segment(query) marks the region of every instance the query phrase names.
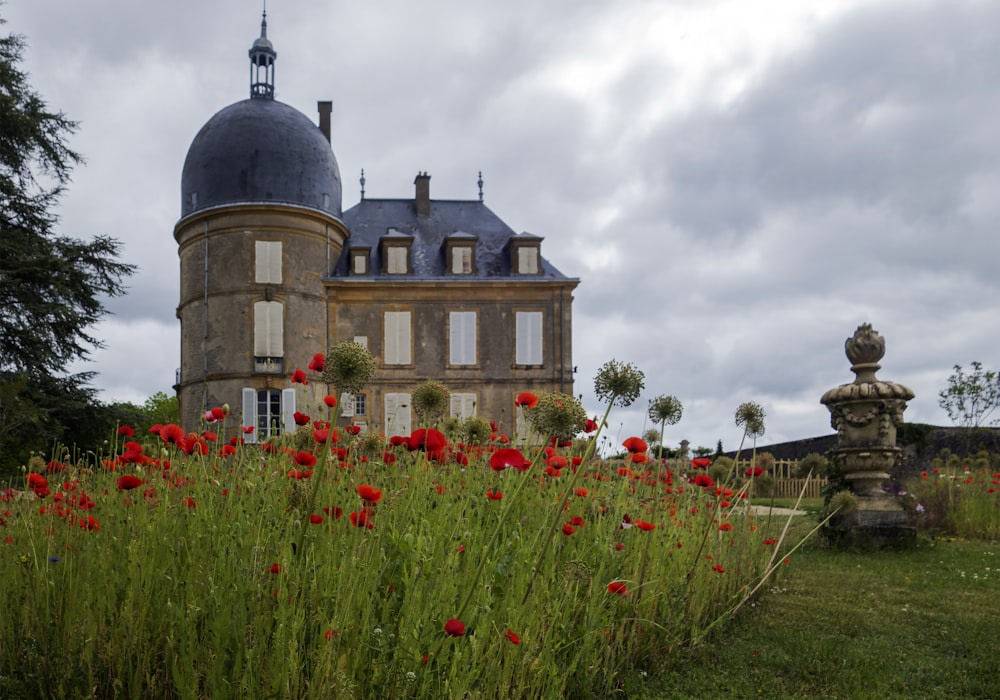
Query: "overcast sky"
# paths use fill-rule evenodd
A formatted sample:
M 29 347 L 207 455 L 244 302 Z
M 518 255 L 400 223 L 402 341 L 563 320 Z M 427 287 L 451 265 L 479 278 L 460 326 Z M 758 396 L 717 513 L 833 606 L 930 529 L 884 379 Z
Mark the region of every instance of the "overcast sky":
M 601 410 L 592 393 L 594 373 L 609 358 L 632 362 L 646 374 L 646 392 L 630 409 L 613 411 L 610 438 L 616 442 L 650 427 L 644 416 L 650 398 L 674 394 L 684 403 L 684 419 L 668 430 L 665 441 L 734 449 L 741 438 L 732 416 L 740 402 L 756 400 L 768 413 L 762 444 L 830 434 L 829 415 L 818 399 L 828 389 L 853 380 L 842 344 L 860 323 L 871 322 L 888 342 L 880 378 L 905 384 L 917 393 L 904 415 L 908 421 L 949 424 L 936 399 L 955 365 L 977 360 L 997 369 L 1000 238 L 1000 2 L 853 0 L 597 0 L 414 1 L 273 0 L 268 5 L 268 35 L 277 50 L 276 97 L 316 120 L 316 100 L 333 100 L 332 139 L 344 185 L 344 210 L 359 201 L 358 175 L 364 167 L 369 197 L 411 197 L 416 172 L 431 173 L 431 198 L 474 199 L 482 170 L 486 204 L 514 229 L 544 236 L 542 253 L 567 276 L 580 278 L 573 309 L 576 388 L 591 414 Z M 4 33 L 23 33 L 29 42 L 23 67 L 48 104 L 81 124 L 71 144 L 86 157 L 60 207 L 61 233 L 85 239 L 103 233 L 124 241 L 124 260 L 139 266 L 128 296 L 109 305 L 114 314 L 98 330 L 107 343 L 87 365 L 105 399 L 140 402 L 157 390 L 170 392 L 179 358 L 178 263 L 173 227 L 180 215 L 180 173 L 187 150 L 197 131 L 216 111 L 249 95 L 248 50 L 260 27 L 260 1 L 16 0 L 0 7 Z

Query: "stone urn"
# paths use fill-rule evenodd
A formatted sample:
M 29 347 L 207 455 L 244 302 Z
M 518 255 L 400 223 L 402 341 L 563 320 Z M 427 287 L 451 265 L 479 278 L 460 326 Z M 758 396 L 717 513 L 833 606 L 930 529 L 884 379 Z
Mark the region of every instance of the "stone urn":
M 885 340 L 868 324 L 862 324 L 845 344 L 845 350 L 855 376 L 854 381 L 827 391 L 820 400 L 831 413 L 831 426 L 837 431 L 838 445 L 831 452 L 831 458 L 843 473 L 858 502 L 857 510 L 836 518 L 836 525 L 842 528 L 880 529 L 905 528 L 906 516 L 896 497 L 882 490 L 890 471 L 901 451 L 896 445 L 896 430 L 902 423 L 907 401 L 915 397 L 911 389 L 899 384 L 878 379 L 876 375 L 885 352 Z

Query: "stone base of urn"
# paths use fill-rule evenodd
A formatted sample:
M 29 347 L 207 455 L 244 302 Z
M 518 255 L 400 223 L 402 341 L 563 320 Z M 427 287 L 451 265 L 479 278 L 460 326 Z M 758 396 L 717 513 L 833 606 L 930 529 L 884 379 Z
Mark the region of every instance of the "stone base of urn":
M 906 548 L 916 544 L 916 528 L 908 523 L 908 517 L 895 497 L 889 494 L 857 494 L 857 508 L 848 513 L 835 515 L 823 529 L 822 536 L 829 545 L 840 548 L 872 550 L 902 548 Z

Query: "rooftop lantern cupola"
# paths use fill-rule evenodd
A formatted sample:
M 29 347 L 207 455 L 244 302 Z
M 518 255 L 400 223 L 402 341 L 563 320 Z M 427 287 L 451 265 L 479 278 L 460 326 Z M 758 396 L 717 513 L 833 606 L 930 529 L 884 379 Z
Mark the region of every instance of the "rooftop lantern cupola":
M 266 35 L 266 9 L 262 17 L 260 37 L 255 40 L 249 51 L 250 64 L 250 94 L 250 98 L 274 99 L 274 64 L 276 57 L 276 52 Z

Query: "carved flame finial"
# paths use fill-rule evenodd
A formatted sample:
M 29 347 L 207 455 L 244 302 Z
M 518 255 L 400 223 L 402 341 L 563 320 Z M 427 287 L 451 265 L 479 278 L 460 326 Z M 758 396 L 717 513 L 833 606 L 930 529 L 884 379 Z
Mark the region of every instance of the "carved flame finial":
M 880 368 L 879 362 L 885 354 L 885 339 L 874 330 L 869 322 L 859 326 L 852 337 L 847 339 L 845 343 L 845 349 L 847 357 L 852 363 L 852 369 L 857 375 L 856 381 L 873 381 L 875 372 Z

